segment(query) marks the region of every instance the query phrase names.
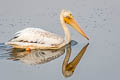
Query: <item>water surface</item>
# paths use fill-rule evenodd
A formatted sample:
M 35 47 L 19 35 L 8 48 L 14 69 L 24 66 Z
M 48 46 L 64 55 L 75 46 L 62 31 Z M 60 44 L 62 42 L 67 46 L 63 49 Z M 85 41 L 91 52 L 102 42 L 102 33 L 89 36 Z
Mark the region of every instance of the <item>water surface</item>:
M 72 37 L 72 39 L 78 42 L 78 44 L 74 46 L 72 46 L 72 50 L 71 55 L 69 61 L 72 61 L 82 48 L 89 42 L 89 45 L 85 53 L 76 68 L 73 75 L 72 76 L 67 78 L 63 76 L 62 71 L 62 65 L 66 54 L 65 53 L 53 60 L 44 64 L 34 65 L 25 64 L 20 61 L 15 61 L 8 59 L 9 55 L 8 51 L 7 50 L 11 47 L 7 46 L 3 46 L 3 44 L 0 45 L 0 55 L 3 57 L 0 57 L 0 79 L 3 80 L 41 80 L 39 79 L 48 80 L 67 80 L 65 79 L 72 80 L 89 80 L 87 79 L 94 80 L 114 80 L 112 79 L 119 80 L 120 78 L 119 76 L 120 72 L 120 68 L 119 70 L 120 65 L 119 60 L 120 62 L 120 53 L 119 55 L 120 49 L 120 39 L 119 37 L 120 31 L 119 25 L 120 27 L 120 14 L 119 5 L 120 1 L 108 0 L 58 0 L 60 1 L 54 0 L 52 1 L 48 0 L 40 1 L 30 0 L 32 1 L 24 0 L 17 1 L 15 0 L 10 1 L 8 0 L 3 0 L 5 1 L 0 1 L 0 43 L 3 43 L 7 41 L 12 37 L 13 37 L 15 32 L 24 28 L 29 27 L 36 27 L 41 28 L 60 35 L 64 35 L 64 33 L 61 27 L 60 21 L 59 18 L 59 14 L 62 9 L 66 9 L 71 11 L 72 12 L 74 17 L 78 23 L 88 36 L 89 36 L 90 40 L 88 41 L 85 39 L 78 33 L 73 29 L 69 27 Z

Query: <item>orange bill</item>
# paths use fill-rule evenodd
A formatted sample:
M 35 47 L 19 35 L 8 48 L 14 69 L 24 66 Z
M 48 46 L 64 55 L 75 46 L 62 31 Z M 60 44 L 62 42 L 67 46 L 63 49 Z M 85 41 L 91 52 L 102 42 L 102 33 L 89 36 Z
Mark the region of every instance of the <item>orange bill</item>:
M 84 37 L 88 40 L 90 39 L 87 37 L 87 36 L 80 27 L 74 19 L 75 18 L 72 18 L 69 24 L 77 31 Z

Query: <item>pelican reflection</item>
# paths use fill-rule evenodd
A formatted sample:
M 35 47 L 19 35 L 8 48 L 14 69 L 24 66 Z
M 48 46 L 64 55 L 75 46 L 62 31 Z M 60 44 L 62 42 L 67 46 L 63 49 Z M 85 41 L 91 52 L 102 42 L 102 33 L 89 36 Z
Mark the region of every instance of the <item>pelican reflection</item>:
M 71 44 L 68 44 L 67 46 L 57 50 L 35 50 L 27 51 L 23 49 L 14 49 L 14 47 L 11 51 L 12 54 L 9 54 L 12 56 L 9 58 L 7 59 L 14 60 L 18 60 L 26 64 L 36 65 L 45 63 L 53 60 L 59 57 L 65 53 L 66 51 L 66 55 L 63 62 L 62 67 L 62 72 L 64 76 L 64 77 L 68 77 L 72 76 L 72 75 L 74 72 L 78 63 L 79 63 L 87 48 L 89 44 L 89 43 L 87 44 L 82 48 L 74 59 L 70 62 L 69 63 L 69 59 L 71 54 L 72 47 L 71 49 Z
M 70 44 L 66 45 L 66 46 L 59 49 L 53 50 L 55 49 L 51 50 L 45 50 L 41 49 L 35 50 L 27 51 L 24 49 L 12 48 L 10 52 L 11 54 L 10 53 L 10 58 L 7 59 L 12 60 L 18 60 L 26 64 L 29 64 L 34 65 L 48 62 L 53 60 L 57 58 L 65 53 L 65 49 L 69 46 L 70 48 L 70 46 L 74 46 L 78 43 L 76 41 L 72 40 Z
M 63 65 L 62 65 L 62 72 L 65 77 L 70 77 L 74 72 L 78 63 L 79 63 L 87 48 L 88 47 L 89 43 L 84 46 L 77 55 L 70 63 L 69 60 L 71 54 L 71 46 L 67 47 L 67 49 L 66 49 L 66 56 L 65 56 L 64 62 L 63 62 Z M 68 62 L 69 62 L 69 63 Z
M 15 49 L 13 48 L 11 52 L 12 53 L 10 58 L 8 59 L 13 60 L 18 60 L 26 64 L 28 64 L 35 65 L 44 63 L 48 62 L 57 58 L 63 54 L 64 54 L 65 50 L 66 49 L 62 48 L 57 50 L 35 50 L 27 51 L 23 49 Z

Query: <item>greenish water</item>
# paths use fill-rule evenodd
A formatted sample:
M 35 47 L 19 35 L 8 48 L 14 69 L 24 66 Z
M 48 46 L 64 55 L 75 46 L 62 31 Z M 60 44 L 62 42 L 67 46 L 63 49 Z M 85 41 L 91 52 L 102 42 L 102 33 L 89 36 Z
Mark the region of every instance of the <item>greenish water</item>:
M 14 0 L 13 1 L 5 0 L 4 1 L 0 1 L 0 51 L 0 79 L 3 80 L 41 80 L 39 79 L 46 80 L 79 80 L 119 80 L 120 78 L 119 76 L 120 72 L 120 62 L 119 64 L 120 58 L 120 53 L 119 55 L 120 49 L 120 40 L 119 36 L 120 32 L 119 24 L 120 18 L 119 1 L 110 0 L 65 0 L 67 1 L 62 0 L 56 1 L 58 0 L 49 1 L 51 0 L 37 1 L 33 0 L 29 1 L 27 0 L 23 1 L 23 0 L 18 1 Z M 71 47 L 72 49 L 71 55 L 69 61 L 72 61 L 78 54 L 83 47 L 88 43 L 89 43 L 89 45 L 85 53 L 82 57 L 75 70 L 72 76 L 67 78 L 63 76 L 62 71 L 62 66 L 66 53 L 64 53 L 57 58 L 46 63 L 42 64 L 34 65 L 26 64 L 23 62 L 19 60 L 13 60 L 9 59 L 11 55 L 9 54 L 13 53 L 8 51 L 11 50 L 11 47 L 1 44 L 7 41 L 11 38 L 13 37 L 15 32 L 25 28 L 28 27 L 36 27 L 41 28 L 46 30 L 60 35 L 64 35 L 64 33 L 61 27 L 59 16 L 60 12 L 62 9 L 66 9 L 71 11 L 72 12 L 74 17 L 78 23 L 91 40 L 88 41 L 79 34 L 73 28 L 69 27 L 72 37 L 72 39 L 78 42 L 76 45 Z

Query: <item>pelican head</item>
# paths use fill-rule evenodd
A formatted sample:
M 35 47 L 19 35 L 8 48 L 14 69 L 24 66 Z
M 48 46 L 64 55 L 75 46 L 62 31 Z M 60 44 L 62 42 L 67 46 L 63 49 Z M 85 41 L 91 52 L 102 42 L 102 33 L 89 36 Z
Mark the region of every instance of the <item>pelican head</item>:
M 69 11 L 63 10 L 62 9 L 61 14 L 63 17 L 63 19 L 65 23 L 70 25 L 77 31 L 84 37 L 88 40 L 90 39 L 87 37 L 87 36 L 80 27 L 77 23 L 72 15 L 73 14 Z

